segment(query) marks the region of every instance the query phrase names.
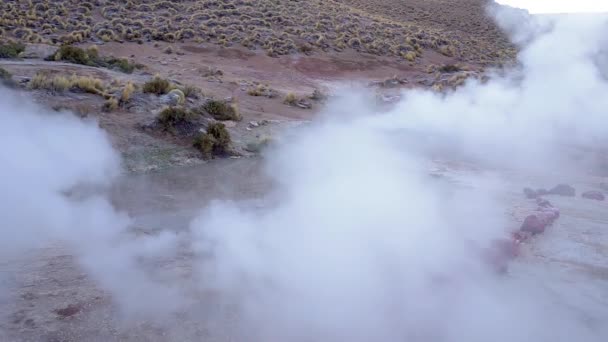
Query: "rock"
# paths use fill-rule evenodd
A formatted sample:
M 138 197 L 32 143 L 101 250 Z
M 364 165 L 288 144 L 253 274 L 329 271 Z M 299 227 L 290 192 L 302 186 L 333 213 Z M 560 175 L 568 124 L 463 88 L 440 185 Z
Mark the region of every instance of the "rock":
M 537 205 L 541 208 L 553 208 L 552 204 L 547 200 L 542 198 L 538 198 L 536 199 Z
M 572 186 L 565 184 L 560 184 L 552 188 L 549 192 L 549 194 L 556 195 L 564 196 L 573 197 L 576 195 L 576 191 Z
M 537 212 L 526 217 L 519 230 L 523 232 L 528 232 L 534 235 L 542 233 L 545 231 L 546 227 L 553 223 L 559 216 L 559 211 L 549 210 Z
M 251 121 L 250 123 L 249 121 L 249 126 L 250 128 L 259 127 L 259 123 L 256 121 Z
M 25 58 L 36 58 L 43 59 L 47 57 L 55 54 L 58 49 L 58 47 L 50 45 L 44 44 L 28 44 L 23 52 L 21 53 L 20 57 Z
M 549 193 L 549 191 L 543 188 L 540 188 L 536 190 L 536 193 L 539 195 L 537 196 L 542 196 L 550 194 Z
M 605 197 L 603 193 L 599 191 L 591 190 L 593 191 L 588 191 L 583 193 L 582 196 L 583 198 L 600 201 L 604 201 L 605 199 Z
M 297 107 L 304 109 L 310 109 L 312 108 L 312 104 L 305 100 L 301 99 L 296 104 Z
M 538 194 L 536 191 L 530 188 L 525 188 L 524 187 L 523 192 L 526 197 L 526 198 L 531 199 L 538 198 L 539 195 Z

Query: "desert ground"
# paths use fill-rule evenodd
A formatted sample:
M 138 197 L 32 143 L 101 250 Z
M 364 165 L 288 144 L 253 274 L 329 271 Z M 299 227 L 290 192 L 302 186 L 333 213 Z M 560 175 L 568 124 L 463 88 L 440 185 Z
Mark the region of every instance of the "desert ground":
M 0 261 L 0 342 L 121 341 L 314 341 L 304 337 L 266 339 L 241 318 L 240 302 L 230 293 L 200 288 L 200 271 L 190 226 L 202 209 L 220 200 L 239 202 L 256 212 L 277 206 L 276 189 L 281 187 L 265 158 L 300 132 L 328 115 L 327 110 L 346 89 L 364 93 L 374 112 L 381 113 L 395 109 L 406 92 L 423 90 L 441 97 L 462 88 L 469 79 L 482 83 L 516 63 L 518 48 L 486 12 L 487 0 L 362 0 L 277 1 L 273 0 L 125 1 L 16 0 L 0 2 L 0 80 L 5 89 L 55 114 L 63 113 L 100 126 L 121 158 L 121 175 L 101 191 L 116 210 L 130 216 L 129 226 L 120 239 L 139 241 L 169 233 L 181 237 L 178 254 L 142 261 L 141 267 L 188 300 L 178 310 L 131 285 L 125 273 L 123 300 L 88 271 L 70 244 L 58 238 Z M 574 198 L 554 193 L 541 196 L 559 210 L 559 218 L 540 233 L 521 239 L 505 234 L 508 243 L 516 241 L 517 254 L 490 260 L 491 278 L 512 287 L 534 288 L 553 309 L 592 336 L 608 336 L 608 214 L 606 202 L 580 197 L 586 190 L 606 194 L 606 155 L 602 147 L 595 151 L 580 149 L 579 160 L 593 160 L 582 169 L 529 174 L 446 153 L 424 152 L 424 173 L 439 192 L 487 193 L 500 204 L 500 218 L 511 232 L 517 231 L 528 216 L 538 211 L 538 200 L 525 197 L 521 189 L 568 184 L 577 189 Z M 150 315 L 128 315 L 124 309 L 130 300 L 150 303 Z M 410 339 L 414 341 L 453 341 L 431 333 Z M 493 186 L 478 180 L 492 176 Z

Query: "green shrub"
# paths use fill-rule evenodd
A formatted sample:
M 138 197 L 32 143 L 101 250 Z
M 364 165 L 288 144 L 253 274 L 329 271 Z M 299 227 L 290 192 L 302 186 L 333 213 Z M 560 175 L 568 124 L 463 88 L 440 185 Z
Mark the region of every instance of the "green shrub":
M 14 58 L 18 57 L 21 52 L 25 51 L 25 45 L 21 43 L 12 41 L 10 41 L 6 42 L 0 43 L 0 58 Z
M 128 74 L 132 73 L 135 69 L 139 67 L 139 65 L 134 63 L 131 63 L 128 59 L 124 58 L 120 58 L 110 57 L 104 62 L 106 63 L 108 68 L 114 68 L 120 70 L 120 71 Z
M 439 70 L 440 71 L 444 73 L 451 73 L 458 72 L 463 70 L 460 66 L 453 64 L 447 64 L 440 67 Z
M 191 98 L 196 99 L 200 98 L 202 94 L 202 90 L 199 88 L 195 86 L 191 85 L 185 85 L 185 86 L 181 88 L 181 89 L 183 93 L 186 98 Z
M 12 78 L 12 74 L 11 74 L 6 70 L 0 67 L 0 84 L 4 85 L 5 86 L 11 87 L 15 86 L 15 83 L 13 79 Z
M 211 158 L 215 155 L 220 155 L 229 153 L 231 146 L 231 137 L 224 123 L 210 123 L 206 130 L 206 133 L 199 135 L 194 141 L 194 147 L 198 149 L 202 153 L 205 158 Z
M 237 106 L 228 104 L 224 101 L 216 100 L 210 100 L 203 105 L 203 109 L 212 116 L 216 120 L 224 121 L 228 120 L 239 121 L 242 119 Z
M 158 95 L 163 95 L 170 91 L 171 84 L 168 80 L 164 79 L 157 75 L 153 79 L 147 82 L 143 86 L 143 93 L 150 93 Z
M 194 119 L 194 115 L 186 109 L 181 107 L 167 107 L 160 112 L 157 118 L 157 122 L 166 130 L 173 130 L 177 125 L 190 122 Z
M 47 58 L 47 60 L 64 61 L 76 64 L 87 65 L 92 66 L 96 66 L 96 61 L 92 60 L 89 55 L 88 52 L 83 49 L 76 47 L 68 45 L 63 45 L 52 55 Z

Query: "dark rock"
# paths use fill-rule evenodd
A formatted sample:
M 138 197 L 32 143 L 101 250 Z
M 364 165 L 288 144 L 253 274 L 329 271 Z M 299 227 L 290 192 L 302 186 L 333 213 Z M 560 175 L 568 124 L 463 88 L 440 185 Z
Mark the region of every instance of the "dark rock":
M 547 209 L 537 212 L 526 217 L 520 229 L 523 232 L 528 232 L 534 235 L 543 233 L 547 226 L 551 225 L 559 216 L 559 211 L 554 208 L 547 208 Z
M 601 201 L 605 201 L 605 197 L 603 193 L 599 191 L 597 191 L 591 190 L 593 191 L 588 191 L 583 193 L 582 196 L 583 198 Z
M 524 188 L 523 191 L 526 198 L 531 199 L 537 198 L 539 196 L 537 192 L 534 190 L 530 188 Z
M 82 307 L 81 305 L 77 304 L 71 304 L 66 307 L 61 309 L 59 309 L 55 310 L 55 313 L 62 317 L 69 317 L 74 315 L 81 311 Z
M 543 188 L 540 188 L 536 190 L 536 192 L 539 196 L 548 195 L 549 193 L 549 191 Z
M 538 198 L 536 199 L 537 205 L 541 208 L 553 208 L 552 204 L 547 200 L 542 198 Z
M 556 195 L 564 196 L 573 197 L 576 195 L 576 191 L 572 186 L 565 184 L 560 184 L 552 188 L 549 192 L 549 194 Z

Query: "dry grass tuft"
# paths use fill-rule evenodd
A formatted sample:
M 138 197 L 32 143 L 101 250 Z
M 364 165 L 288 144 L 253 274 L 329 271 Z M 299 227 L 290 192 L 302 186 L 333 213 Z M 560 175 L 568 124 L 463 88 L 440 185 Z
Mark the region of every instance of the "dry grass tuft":
M 158 95 L 162 95 L 168 93 L 171 89 L 171 83 L 167 80 L 163 78 L 156 74 L 153 79 L 143 84 L 143 93 L 150 93 Z

